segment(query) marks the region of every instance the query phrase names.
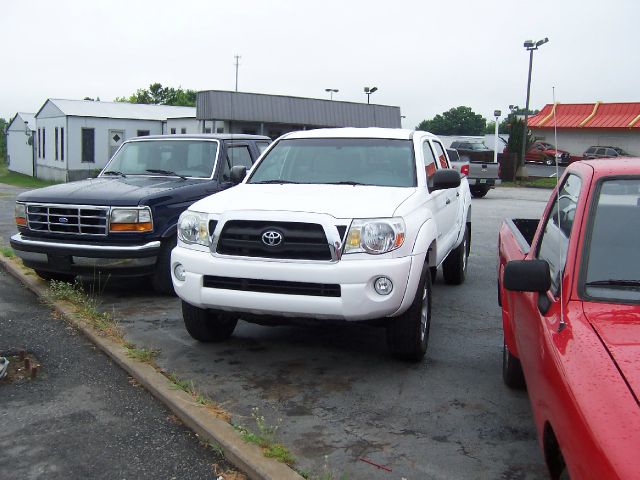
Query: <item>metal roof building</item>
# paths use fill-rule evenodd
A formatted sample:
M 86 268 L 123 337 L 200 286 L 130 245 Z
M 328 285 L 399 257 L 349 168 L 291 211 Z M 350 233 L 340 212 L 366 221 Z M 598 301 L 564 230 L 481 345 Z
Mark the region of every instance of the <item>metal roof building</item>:
M 45 107 L 49 108 L 52 106 L 58 109 L 63 116 L 103 118 L 148 120 L 165 121 L 170 118 L 191 118 L 196 116 L 196 109 L 192 107 L 140 104 L 136 104 L 121 102 L 112 102 L 81 100 L 53 99 L 48 99 L 36 114 L 38 117 Z
M 273 138 L 290 131 L 329 127 L 378 127 L 401 128 L 401 115 L 399 107 L 330 100 L 239 92 L 210 90 L 197 93 L 196 118 L 203 122 L 202 128 L 211 128 L 213 132 L 264 134 Z

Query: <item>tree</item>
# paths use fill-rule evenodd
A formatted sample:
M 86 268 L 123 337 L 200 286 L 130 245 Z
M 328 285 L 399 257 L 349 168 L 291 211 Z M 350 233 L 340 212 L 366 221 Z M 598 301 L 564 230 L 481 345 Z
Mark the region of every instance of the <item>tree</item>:
M 508 118 L 506 118 L 501 122 L 499 123 L 498 130 L 498 134 L 505 134 L 509 133 L 509 127 L 510 123 Z M 495 134 L 495 121 L 488 121 L 485 130 L 484 134 Z
M 0 117 L 0 163 L 5 163 L 7 158 L 6 147 L 6 130 L 8 126 L 8 122 L 3 118 Z
M 480 114 L 476 114 L 470 107 L 460 106 L 437 115 L 431 120 L 423 120 L 415 129 L 422 130 L 441 135 L 480 135 L 484 134 L 486 120 Z
M 169 87 L 164 87 L 159 83 L 151 83 L 148 89 L 139 89 L 133 94 L 128 97 L 116 97 L 115 102 L 124 102 L 144 104 L 156 104 L 180 106 L 195 106 L 197 92 L 194 90 Z

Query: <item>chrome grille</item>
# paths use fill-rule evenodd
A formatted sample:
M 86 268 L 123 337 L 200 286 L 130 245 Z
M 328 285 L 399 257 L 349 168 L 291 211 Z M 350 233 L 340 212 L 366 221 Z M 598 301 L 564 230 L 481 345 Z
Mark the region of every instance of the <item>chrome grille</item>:
M 27 220 L 29 229 L 34 231 L 67 234 L 76 234 L 85 235 L 106 236 L 108 232 L 108 219 L 109 207 L 101 207 L 78 205 L 58 205 L 36 204 L 27 204 Z

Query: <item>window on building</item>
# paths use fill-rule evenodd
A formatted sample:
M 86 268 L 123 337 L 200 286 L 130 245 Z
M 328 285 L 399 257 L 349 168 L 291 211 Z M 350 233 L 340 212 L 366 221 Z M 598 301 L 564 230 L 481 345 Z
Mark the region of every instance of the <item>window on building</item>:
M 182 129 L 181 127 L 181 134 L 185 134 L 187 133 L 187 129 L 183 127 Z
M 55 160 L 57 161 L 59 158 L 59 134 L 58 127 L 55 127 L 54 134 L 55 154 Z
M 91 128 L 82 128 L 82 132 L 81 139 L 82 137 L 81 152 L 81 161 L 84 163 L 95 163 L 95 129 Z
M 224 128 L 222 127 L 218 127 L 216 131 L 218 133 L 224 133 Z
M 148 136 L 150 135 L 150 131 L 148 130 L 137 130 L 137 136 Z
M 170 130 L 170 134 L 176 134 L 176 128 L 171 128 Z
M 44 128 L 42 128 L 42 158 L 45 159 L 46 157 L 46 129 Z
M 37 154 L 38 158 L 41 158 L 41 130 L 39 127 L 37 130 Z
M 204 131 L 205 134 L 210 134 L 211 132 L 211 128 L 205 128 Z
M 60 157 L 61 161 L 64 161 L 64 127 L 61 127 L 60 130 Z

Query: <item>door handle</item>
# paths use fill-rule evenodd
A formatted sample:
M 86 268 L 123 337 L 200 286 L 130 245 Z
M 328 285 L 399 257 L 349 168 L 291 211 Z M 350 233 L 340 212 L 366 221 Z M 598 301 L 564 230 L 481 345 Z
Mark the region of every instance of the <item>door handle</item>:
M 459 197 L 460 195 L 460 193 L 458 192 L 456 192 L 456 197 Z
M 448 198 L 447 198 L 445 203 L 447 204 L 445 205 L 449 205 L 451 202 L 452 201 Z

